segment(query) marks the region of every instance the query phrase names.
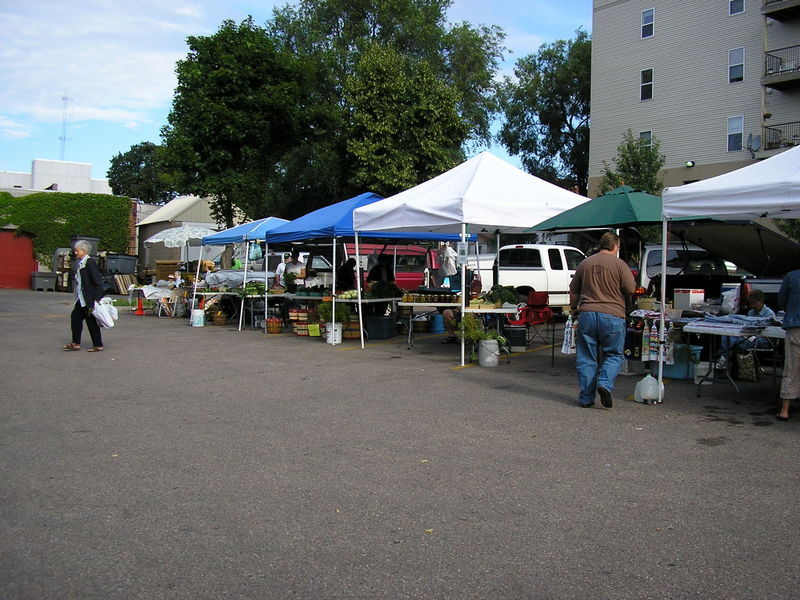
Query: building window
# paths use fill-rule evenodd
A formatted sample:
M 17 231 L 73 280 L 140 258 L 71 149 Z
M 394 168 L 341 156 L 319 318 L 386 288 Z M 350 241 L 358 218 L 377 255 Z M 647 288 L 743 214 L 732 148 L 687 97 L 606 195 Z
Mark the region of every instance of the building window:
M 744 120 L 744 116 L 737 116 L 727 118 L 727 137 L 728 141 L 727 146 L 727 151 L 729 152 L 742 150 L 743 138 Z
M 641 70 L 640 97 L 641 100 L 650 100 L 653 96 L 653 69 Z
M 639 139 L 642 144 L 649 149 L 652 145 L 652 131 L 640 131 L 639 134 Z
M 744 47 L 729 50 L 729 63 L 728 70 L 729 82 L 731 83 L 743 81 L 744 77 L 744 59 L 745 51 Z
M 642 11 L 641 24 L 641 39 L 652 37 L 654 34 L 654 9 L 653 8 Z
M 744 13 L 745 9 L 745 4 L 744 0 L 729 0 L 729 14 L 732 15 Z

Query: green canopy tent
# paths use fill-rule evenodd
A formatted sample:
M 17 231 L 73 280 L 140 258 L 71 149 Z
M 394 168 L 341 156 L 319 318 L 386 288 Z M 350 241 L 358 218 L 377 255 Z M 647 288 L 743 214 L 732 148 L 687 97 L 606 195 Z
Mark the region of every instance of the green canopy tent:
M 610 227 L 619 228 L 645 224 L 659 224 L 662 218 L 662 202 L 660 197 L 623 185 L 603 195 L 565 211 L 526 230 L 526 232 L 569 230 Z

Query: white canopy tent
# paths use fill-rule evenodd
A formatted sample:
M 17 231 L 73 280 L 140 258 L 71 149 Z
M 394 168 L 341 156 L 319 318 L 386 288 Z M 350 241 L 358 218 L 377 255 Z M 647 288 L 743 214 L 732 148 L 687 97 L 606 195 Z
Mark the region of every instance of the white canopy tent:
M 669 219 L 700 214 L 710 217 L 725 219 L 790 218 L 800 218 L 800 147 L 796 147 L 764 160 L 716 177 L 681 186 L 665 188 L 662 198 L 662 253 L 661 298 L 662 307 L 666 304 L 667 232 Z M 664 319 L 662 310 L 660 339 L 659 384 L 663 378 Z
M 353 225 L 358 245 L 359 231 L 422 231 L 460 233 L 464 241 L 468 233 L 489 232 L 493 233 L 518 232 L 589 200 L 527 173 L 486 151 L 447 171 L 416 186 L 385 199 L 356 209 L 353 214 Z M 462 264 L 462 315 L 466 305 L 466 264 Z M 464 343 L 462 338 L 461 364 L 464 365 Z M 361 279 L 359 275 L 359 296 Z

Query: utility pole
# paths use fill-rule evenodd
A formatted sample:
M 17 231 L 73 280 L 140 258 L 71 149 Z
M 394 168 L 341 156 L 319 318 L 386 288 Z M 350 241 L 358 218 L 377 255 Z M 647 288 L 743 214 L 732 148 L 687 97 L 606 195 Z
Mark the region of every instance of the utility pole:
M 69 116 L 69 104 L 72 99 L 68 97 L 66 91 L 62 96 L 63 108 L 63 112 L 61 134 L 59 138 L 60 142 L 60 160 L 65 161 L 65 150 L 66 142 L 70 140 L 67 136 L 67 128 Z

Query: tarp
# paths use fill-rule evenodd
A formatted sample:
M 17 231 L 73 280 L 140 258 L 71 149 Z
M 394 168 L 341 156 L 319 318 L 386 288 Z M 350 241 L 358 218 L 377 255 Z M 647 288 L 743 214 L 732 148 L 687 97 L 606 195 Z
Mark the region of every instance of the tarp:
M 666 188 L 663 194 L 663 215 L 665 219 L 701 214 L 711 217 L 734 218 L 800 218 L 800 147 L 795 147 L 772 157 L 737 170 L 694 183 Z
M 660 197 L 623 185 L 603 195 L 563 212 L 536 225 L 526 231 L 550 231 L 608 227 L 626 227 L 641 224 L 656 224 L 662 221 L 662 202 Z
M 274 217 L 267 217 L 257 220 L 248 222 L 202 238 L 202 245 L 222 245 L 234 243 L 239 243 L 248 240 L 264 240 L 266 232 L 274 228 L 289 222 L 285 219 Z
M 353 214 L 354 226 L 359 232 L 381 230 L 404 231 L 422 231 L 460 233 L 464 224 L 470 225 L 470 234 L 483 229 L 490 232 L 520 232 L 546 219 L 587 201 L 586 197 L 570 192 L 522 171 L 509 163 L 487 152 L 483 152 L 458 166 L 421 184 L 388 198 L 356 209 Z
M 353 210 L 380 201 L 382 197 L 371 192 L 367 192 L 349 199 L 318 209 L 270 231 L 266 235 L 266 240 L 269 244 L 308 240 L 321 238 L 348 237 L 354 237 L 353 218 Z M 393 232 L 390 237 L 386 232 L 375 232 L 365 231 L 359 232 L 362 237 L 404 239 L 421 241 L 430 240 L 458 239 L 453 235 L 430 234 L 425 232 L 402 233 L 398 234 Z

